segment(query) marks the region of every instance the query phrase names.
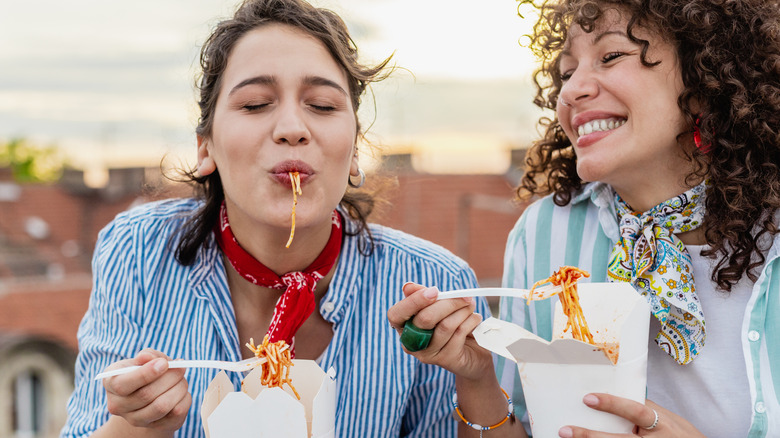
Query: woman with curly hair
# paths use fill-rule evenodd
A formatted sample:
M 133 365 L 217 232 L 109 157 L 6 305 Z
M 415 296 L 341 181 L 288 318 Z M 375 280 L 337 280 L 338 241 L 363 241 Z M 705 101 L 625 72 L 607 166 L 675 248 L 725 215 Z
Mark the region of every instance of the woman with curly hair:
M 780 3 L 775 0 L 553 0 L 544 2 L 531 40 L 542 65 L 535 74 L 537 106 L 554 111 L 557 116 L 540 120 L 545 133 L 528 153 L 526 173 L 517 191 L 518 197 L 545 196 L 528 207 L 509 236 L 505 259 L 504 286 L 527 288 L 565 264 L 590 271 L 590 281 L 624 281 L 632 283 L 651 305 L 646 404 L 606 394 L 586 394 L 582 401 L 589 407 L 622 417 L 633 423 L 635 436 L 780 436 L 780 128 Z M 416 326 L 435 331 L 429 347 L 412 354 L 455 372 L 461 413 L 470 421 L 482 425 L 498 424 L 506 415 L 506 402 L 500 386 L 512 392 L 516 415 L 528 427 L 529 421 L 515 364 L 499 357 L 496 367 L 497 380 L 488 371 L 492 358 L 467 335 L 480 319 L 425 298 L 426 288 L 408 286 L 408 297 L 390 310 L 391 322 L 397 326 L 413 314 Z M 519 324 L 550 340 L 553 303 L 504 298 L 499 317 Z M 560 428 L 560 437 L 615 436 L 571 425 Z M 525 436 L 524 428 L 510 423 L 489 431 L 490 436 Z M 464 426 L 463 431 L 475 436 L 479 433 Z

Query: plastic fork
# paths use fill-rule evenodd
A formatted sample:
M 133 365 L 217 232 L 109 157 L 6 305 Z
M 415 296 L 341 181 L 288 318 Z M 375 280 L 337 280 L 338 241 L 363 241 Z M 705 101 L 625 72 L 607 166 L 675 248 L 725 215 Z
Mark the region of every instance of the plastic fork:
M 229 361 L 207 360 L 174 360 L 168 361 L 169 368 L 213 368 L 237 372 L 249 371 L 258 366 L 266 362 L 266 359 L 258 359 L 257 357 L 233 362 Z M 129 366 L 121 368 L 103 372 L 95 376 L 95 380 L 101 380 L 105 378 L 129 373 L 141 367 L 139 366 Z
M 438 294 L 437 300 L 467 297 L 475 297 L 500 296 L 515 297 L 524 299 L 528 299 L 529 289 L 507 288 L 475 288 L 473 289 L 464 289 L 442 292 Z M 557 286 L 550 285 L 542 287 L 535 288 L 532 299 L 537 300 L 545 299 L 557 294 L 562 291 L 562 286 Z

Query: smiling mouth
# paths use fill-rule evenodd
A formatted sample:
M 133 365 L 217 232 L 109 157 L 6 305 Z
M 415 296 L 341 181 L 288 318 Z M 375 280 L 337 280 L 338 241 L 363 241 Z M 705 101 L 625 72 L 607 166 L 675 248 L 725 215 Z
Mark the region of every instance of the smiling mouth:
M 590 134 L 594 132 L 601 132 L 615 129 L 626 123 L 627 119 L 611 118 L 603 119 L 592 120 L 578 127 L 577 132 L 579 136 Z

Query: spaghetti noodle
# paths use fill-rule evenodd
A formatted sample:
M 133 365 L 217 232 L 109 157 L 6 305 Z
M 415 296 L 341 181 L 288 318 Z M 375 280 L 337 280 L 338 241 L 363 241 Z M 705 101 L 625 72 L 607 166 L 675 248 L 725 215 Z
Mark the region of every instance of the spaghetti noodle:
M 300 176 L 299 172 L 289 172 L 293 194 L 293 205 L 291 215 L 291 230 L 289 238 L 285 248 L 289 248 L 293 240 L 295 231 L 295 223 L 297 200 L 297 196 L 302 194 L 300 182 Z
M 266 335 L 262 343 L 256 346 L 252 337 L 246 345 L 255 355 L 258 358 L 267 360 L 260 365 L 262 371 L 261 378 L 261 383 L 267 387 L 281 387 L 286 383 L 296 396 L 300 401 L 300 396 L 291 382 L 290 375 L 290 367 L 294 365 L 291 358 L 291 353 L 289 347 L 283 339 L 273 343 L 269 342 L 268 335 Z
M 578 295 L 576 282 L 582 277 L 589 277 L 590 273 L 575 267 L 564 266 L 547 278 L 539 281 L 534 284 L 528 294 L 528 302 L 534 299 L 534 293 L 535 288 L 547 283 L 551 283 L 556 286 L 561 286 L 562 290 L 558 295 L 564 313 L 568 319 L 564 332 L 568 331 L 571 327 L 573 338 L 580 341 L 595 345 L 594 340 L 583 314 Z

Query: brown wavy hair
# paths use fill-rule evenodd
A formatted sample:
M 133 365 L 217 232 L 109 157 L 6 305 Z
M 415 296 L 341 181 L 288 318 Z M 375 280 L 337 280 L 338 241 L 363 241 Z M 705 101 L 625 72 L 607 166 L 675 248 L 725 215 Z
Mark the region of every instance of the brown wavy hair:
M 691 142 L 694 123 L 699 118 L 702 143 L 711 145 L 708 151 L 696 150 L 686 154 L 693 164 L 687 182 L 709 178 L 706 201 L 707 216 L 704 225 L 706 239 L 711 248 L 703 254 L 719 260 L 711 277 L 721 289 L 729 291 L 746 273 L 753 282 L 757 279 L 757 270 L 765 263 L 766 239 L 779 233 L 774 219 L 780 205 L 780 4 L 777 0 L 520 0 L 519 9 L 526 3 L 534 4 L 541 13 L 530 38 L 530 46 L 541 62 L 533 77 L 537 88 L 534 103 L 541 108 L 555 111 L 562 84 L 558 65 L 569 27 L 574 23 L 590 33 L 608 9 L 616 9 L 628 18 L 626 33 L 641 49 L 640 60 L 648 69 L 654 66 L 646 57 L 650 42 L 636 37 L 634 30 L 641 27 L 656 33 L 674 46 L 681 66 L 684 88 L 676 102 L 690 124 L 692 131 L 678 135 L 678 143 Z M 544 135 L 530 149 L 526 159 L 526 172 L 517 189 L 518 199 L 552 193 L 556 205 L 567 205 L 584 184 L 576 171 L 577 157 L 557 118 L 542 117 L 539 122 Z
M 197 134 L 206 137 L 211 135 L 216 104 L 225 70 L 233 48 L 241 37 L 256 28 L 273 23 L 278 23 L 293 26 L 307 33 L 323 43 L 333 58 L 346 73 L 349 91 L 356 117 L 358 138 L 363 138 L 364 133 L 357 117 L 357 112 L 363 95 L 370 84 L 386 78 L 392 71 L 388 66 L 391 56 L 376 65 L 369 66 L 359 63 L 357 46 L 350 36 L 346 25 L 337 14 L 327 9 L 317 8 L 302 0 L 245 0 L 237 9 L 233 17 L 219 23 L 203 45 L 200 56 L 201 73 L 198 87 L 200 95 L 199 104 L 201 114 L 196 129 Z M 225 197 L 218 170 L 206 176 L 197 176 L 196 169 L 183 172 L 185 181 L 193 183 L 199 197 L 204 200 L 203 206 L 191 216 L 181 233 L 176 249 L 177 260 L 184 265 L 192 264 L 200 247 L 209 237 L 218 219 L 220 206 Z M 374 191 L 348 189 L 339 203 L 358 226 L 353 234 L 368 233 L 367 219 L 379 201 Z M 369 253 L 372 247 L 371 237 L 369 232 L 369 242 L 361 242 L 363 253 Z

